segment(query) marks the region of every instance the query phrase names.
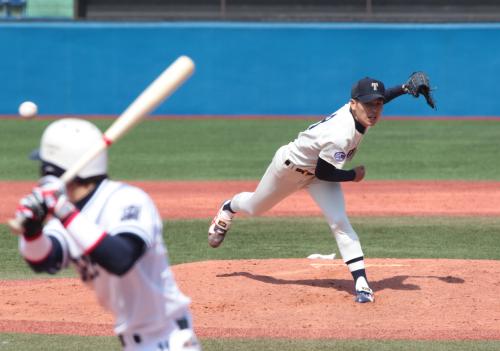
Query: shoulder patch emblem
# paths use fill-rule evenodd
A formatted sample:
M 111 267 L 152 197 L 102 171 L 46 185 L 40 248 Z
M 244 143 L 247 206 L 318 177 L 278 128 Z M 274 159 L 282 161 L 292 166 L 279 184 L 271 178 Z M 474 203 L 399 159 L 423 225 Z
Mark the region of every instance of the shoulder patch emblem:
M 133 206 L 129 206 L 124 209 L 121 217 L 121 221 L 130 220 L 136 220 L 139 218 L 140 208 L 140 207 L 132 205 Z
M 346 154 L 343 152 L 337 152 L 334 154 L 334 158 L 337 162 L 341 162 L 345 160 L 346 158 Z

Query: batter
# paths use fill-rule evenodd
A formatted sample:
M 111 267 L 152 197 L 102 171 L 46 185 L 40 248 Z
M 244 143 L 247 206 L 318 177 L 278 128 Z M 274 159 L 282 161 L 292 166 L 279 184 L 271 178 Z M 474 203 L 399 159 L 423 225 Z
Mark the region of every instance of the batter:
M 374 302 L 374 294 L 369 285 L 365 269 L 364 256 L 358 236 L 351 225 L 347 216 L 340 182 L 350 181 L 359 182 L 365 178 L 365 167 L 361 165 L 348 170 L 343 169 L 346 163 L 352 160 L 364 136 L 380 119 L 384 104 L 405 93 L 412 93 L 405 83 L 387 90 L 381 81 L 367 77 L 353 84 L 350 101 L 332 114 L 301 132 L 295 140 L 279 148 L 254 192 L 244 192 L 234 195 L 232 199 L 225 201 L 214 218 L 208 230 L 208 244 L 215 248 L 220 246 L 230 228 L 234 215 L 239 212 L 252 216 L 257 216 L 267 211 L 289 195 L 304 187 L 321 209 L 330 227 L 342 257 L 354 279 L 355 301 L 359 303 Z
M 15 217 L 23 223 L 23 232 L 19 240 L 20 252 L 33 271 L 55 274 L 65 267 L 74 266 L 84 283 L 94 290 L 99 302 L 115 316 L 115 331 L 124 350 L 145 351 L 161 350 L 180 351 L 199 351 L 200 347 L 192 328 L 192 320 L 189 308 L 190 299 L 179 290 L 168 263 L 168 253 L 163 241 L 163 225 L 157 209 L 150 197 L 140 189 L 121 182 L 109 180 L 107 176 L 107 156 L 105 151 L 78 173 L 77 178 L 66 186 L 56 176 L 62 175 L 82 154 L 103 137 L 100 131 L 90 122 L 77 119 L 61 119 L 50 124 L 43 133 L 40 149 L 34 156 L 41 161 L 41 173 L 43 177 L 31 193 L 21 200 Z

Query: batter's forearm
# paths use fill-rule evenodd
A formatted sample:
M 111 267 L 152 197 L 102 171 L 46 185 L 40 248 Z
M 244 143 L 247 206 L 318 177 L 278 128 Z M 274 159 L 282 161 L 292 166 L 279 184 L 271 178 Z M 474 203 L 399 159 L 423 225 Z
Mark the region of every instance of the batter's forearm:
M 318 179 L 326 181 L 337 182 L 353 181 L 356 176 L 355 170 L 345 170 L 339 169 L 329 163 L 321 158 L 318 158 L 317 165 L 315 171 L 315 175 Z
M 61 268 L 63 259 L 63 253 L 61 245 L 57 239 L 49 235 L 47 236 L 43 235 L 40 239 L 44 239 L 49 240 L 51 247 L 47 254 L 44 255 L 43 259 L 39 260 L 35 260 L 26 252 L 22 252 L 25 250 L 20 250 L 25 260 L 34 272 L 39 273 L 44 273 L 54 274 L 58 272 Z

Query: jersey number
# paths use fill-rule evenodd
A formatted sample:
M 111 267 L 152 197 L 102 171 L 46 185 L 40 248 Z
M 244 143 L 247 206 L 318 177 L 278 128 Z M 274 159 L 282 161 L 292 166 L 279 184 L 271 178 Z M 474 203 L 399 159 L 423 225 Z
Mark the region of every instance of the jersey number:
M 329 120 L 335 116 L 336 114 L 334 113 L 311 125 L 306 129 L 309 130 L 310 130 L 319 125 Z

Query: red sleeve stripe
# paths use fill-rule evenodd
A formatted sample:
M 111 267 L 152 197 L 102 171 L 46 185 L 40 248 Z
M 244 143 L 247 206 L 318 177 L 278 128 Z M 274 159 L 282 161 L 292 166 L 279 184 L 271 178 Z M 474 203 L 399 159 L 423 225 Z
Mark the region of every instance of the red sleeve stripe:
M 80 212 L 77 210 L 76 210 L 65 219 L 64 219 L 63 223 L 62 223 L 65 228 L 69 228 L 68 227 L 71 223 L 77 216 Z

